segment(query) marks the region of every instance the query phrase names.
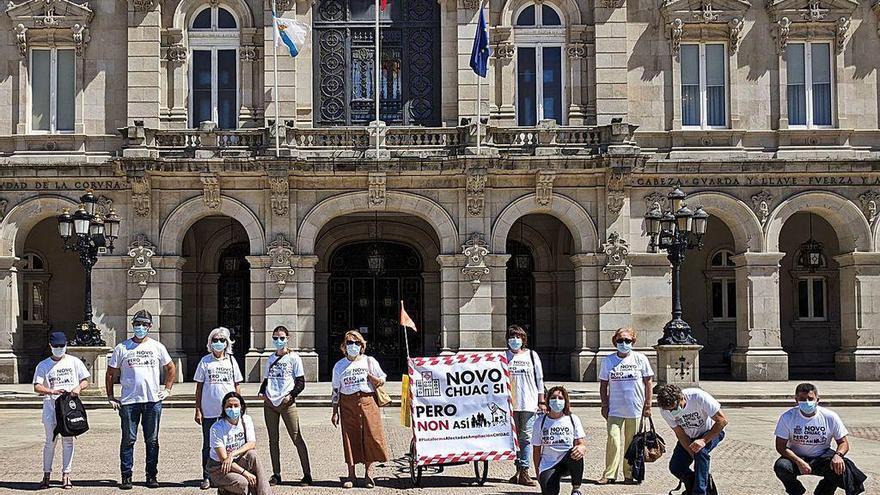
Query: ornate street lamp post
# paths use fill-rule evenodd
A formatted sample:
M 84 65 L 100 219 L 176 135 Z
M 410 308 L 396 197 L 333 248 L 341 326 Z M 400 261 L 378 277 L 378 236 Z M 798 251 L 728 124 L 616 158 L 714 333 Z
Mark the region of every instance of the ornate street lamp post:
M 664 213 L 657 202 L 645 215 L 646 229 L 650 238 L 649 247 L 655 253 L 657 248 L 667 251 L 668 259 L 672 267 L 672 319 L 664 326 L 664 336 L 659 340 L 658 345 L 694 345 L 698 343 L 692 334 L 690 326 L 682 319 L 680 277 L 681 267 L 688 249 L 698 249 L 702 247 L 702 239 L 706 231 L 709 216 L 699 205 L 694 212 L 684 204 L 686 194 L 677 187 L 667 195 L 672 208 Z
M 81 205 L 72 215 L 66 207 L 58 217 L 58 226 L 64 249 L 76 252 L 85 271 L 84 320 L 77 330 L 72 346 L 105 346 L 100 333 L 93 321 L 91 272 L 98 259 L 99 248 L 104 248 L 113 253 L 114 241 L 118 238 L 120 219 L 112 207 L 105 218 L 96 211 L 98 199 L 89 188 L 80 199 Z

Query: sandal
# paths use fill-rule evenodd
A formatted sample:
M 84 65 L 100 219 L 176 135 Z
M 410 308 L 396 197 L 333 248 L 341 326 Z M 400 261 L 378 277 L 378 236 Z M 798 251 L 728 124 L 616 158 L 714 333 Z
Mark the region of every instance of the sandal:
M 602 485 L 613 484 L 615 480 L 603 477 L 599 479 L 594 482 L 598 485 Z
M 62 485 L 62 489 L 68 490 L 73 488 L 73 485 L 68 475 L 63 476 Z
M 364 487 L 370 489 L 375 487 L 375 484 L 373 480 L 370 476 L 366 476 L 364 480 Z

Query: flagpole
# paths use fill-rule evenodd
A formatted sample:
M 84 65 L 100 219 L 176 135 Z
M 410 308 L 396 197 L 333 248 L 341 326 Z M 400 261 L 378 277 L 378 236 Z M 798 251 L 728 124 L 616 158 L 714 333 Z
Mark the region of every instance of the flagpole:
M 408 329 L 406 326 L 402 325 L 402 321 L 399 321 L 399 324 L 401 324 L 405 338 L 405 344 L 406 350 L 407 362 L 409 362 L 410 356 L 410 354 L 408 342 Z M 404 307 L 404 304 L 402 300 L 400 302 L 401 308 L 403 311 Z M 403 312 L 402 310 L 401 313 Z
M 374 87 L 375 109 L 376 135 L 376 159 L 379 160 L 380 146 L 379 137 L 380 106 L 379 99 L 380 71 L 379 67 L 380 61 L 380 0 L 375 0 L 375 31 L 374 35 L 375 39 L 375 76 Z
M 277 23 L 276 18 L 277 14 L 276 9 L 275 0 L 272 0 L 273 28 L 273 54 L 274 94 L 273 92 L 275 111 L 275 152 L 276 158 L 280 156 L 280 143 L 279 128 L 280 118 L 278 81 L 278 77 L 277 36 Z M 295 115 L 294 117 L 294 124 L 295 122 Z
M 482 82 L 482 77 L 476 74 L 478 84 L 477 101 L 477 155 L 480 156 L 481 154 L 481 102 L 482 98 L 481 94 Z

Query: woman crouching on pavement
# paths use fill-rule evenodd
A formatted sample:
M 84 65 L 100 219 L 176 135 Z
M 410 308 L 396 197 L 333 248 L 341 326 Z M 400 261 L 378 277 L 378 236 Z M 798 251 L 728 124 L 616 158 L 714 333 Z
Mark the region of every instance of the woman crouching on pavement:
M 237 495 L 272 495 L 272 490 L 255 452 L 255 433 L 252 418 L 246 414 L 246 403 L 238 392 L 228 392 L 222 400 L 222 411 L 220 419 L 213 424 L 210 431 L 211 460 L 209 464 L 209 474 L 212 484 L 220 489 L 220 493 L 229 493 Z
M 567 475 L 571 477 L 572 490 L 570 495 L 581 495 L 580 488 L 582 483 L 584 464 L 584 457 L 586 450 L 585 433 L 580 419 L 570 411 L 570 396 L 563 386 L 555 386 L 550 389 L 547 396 L 549 409 L 548 413 L 537 418 L 533 430 L 532 443 L 534 450 L 534 463 L 538 471 L 538 478 L 542 495 L 558 495 L 560 491 L 560 483 L 563 476 Z

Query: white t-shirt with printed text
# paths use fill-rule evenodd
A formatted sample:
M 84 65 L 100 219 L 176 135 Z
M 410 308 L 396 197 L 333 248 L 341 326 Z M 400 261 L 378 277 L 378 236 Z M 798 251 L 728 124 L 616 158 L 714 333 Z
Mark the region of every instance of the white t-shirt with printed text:
M 160 379 L 160 370 L 166 365 L 171 362 L 171 358 L 165 346 L 157 341 L 149 337 L 139 344 L 132 339 L 128 339 L 116 345 L 107 366 L 120 369 L 122 390 L 120 401 L 122 405 L 150 402 L 157 402 L 161 386 Z
M 302 360 L 300 356 L 293 352 L 289 351 L 281 357 L 274 353 L 268 358 L 264 379 L 267 378 L 266 396 L 274 406 L 278 406 L 293 389 L 295 385 L 295 379 L 304 376 L 304 369 Z
M 226 394 L 235 390 L 235 384 L 243 382 L 243 377 L 237 362 L 232 356 L 227 355 L 219 359 L 212 353 L 203 357 L 197 366 L 194 376 L 194 381 L 203 383 L 201 402 L 202 414 L 204 418 L 216 418 L 222 415 L 222 399 Z
M 509 350 L 506 353 L 511 380 L 511 387 L 513 394 L 513 411 L 522 411 L 533 412 L 538 410 L 538 393 L 543 393 L 544 385 L 542 363 L 537 353 L 529 348 L 527 351 L 515 354 Z M 531 363 L 534 358 L 534 367 Z
M 644 378 L 655 376 L 648 359 L 644 354 L 632 351 L 626 356 L 622 358 L 616 353 L 609 355 L 604 360 L 599 375 L 599 379 L 608 382 L 609 406 L 609 416 L 624 418 L 640 418 L 644 407 L 645 395 Z
M 689 438 L 694 439 L 699 438 L 714 426 L 714 420 L 711 418 L 721 410 L 720 403 L 709 394 L 701 389 L 695 388 L 687 388 L 682 391 L 687 402 L 682 415 L 676 418 L 672 416 L 671 412 L 666 410 L 661 411 L 662 416 L 670 427 L 681 426 Z
M 370 374 L 379 379 L 385 379 L 387 375 L 381 368 L 378 362 L 372 356 L 362 356 L 357 359 L 352 361 L 347 358 L 343 358 L 336 363 L 333 369 L 332 378 L 332 386 L 335 398 L 337 393 L 344 395 L 351 395 L 359 392 L 368 393 L 373 393 L 375 390 L 366 377 Z
M 82 361 L 78 358 L 66 353 L 60 360 L 56 361 L 51 358 L 46 358 L 37 365 L 32 383 L 41 385 L 50 389 L 61 390 L 69 392 L 78 386 L 83 379 L 88 379 L 91 375 Z M 54 424 L 55 418 L 55 401 L 59 396 L 46 394 L 43 400 L 43 421 L 50 419 Z
M 790 409 L 780 416 L 775 431 L 775 436 L 788 441 L 788 448 L 801 458 L 812 458 L 819 457 L 831 446 L 832 440 L 840 441 L 849 434 L 840 417 L 834 411 L 818 406 L 815 414 L 811 417 L 804 416 L 797 407 Z
M 553 467 L 573 448 L 575 440 L 585 438 L 585 432 L 580 419 L 575 413 L 568 416 L 564 415 L 555 420 L 548 415 L 540 414 L 535 420 L 531 441 L 532 447 L 541 447 L 541 458 L 539 468 L 539 473 Z
M 226 419 L 221 419 L 215 422 L 211 427 L 209 440 L 210 450 L 210 457 L 215 461 L 222 462 L 215 448 L 224 448 L 227 454 L 239 449 L 250 441 L 256 441 L 255 432 L 252 419 L 249 415 L 245 414 L 239 419 L 238 423 L 234 425 Z

